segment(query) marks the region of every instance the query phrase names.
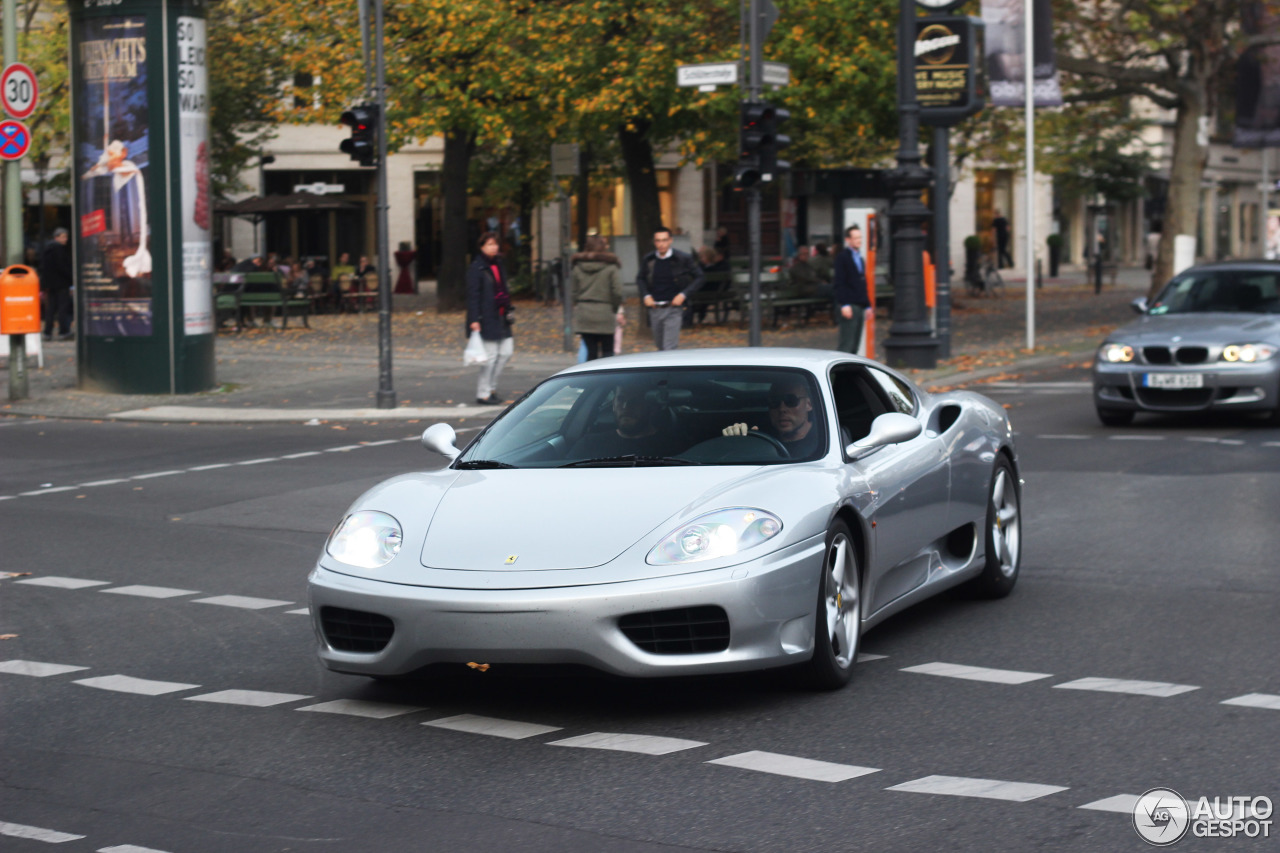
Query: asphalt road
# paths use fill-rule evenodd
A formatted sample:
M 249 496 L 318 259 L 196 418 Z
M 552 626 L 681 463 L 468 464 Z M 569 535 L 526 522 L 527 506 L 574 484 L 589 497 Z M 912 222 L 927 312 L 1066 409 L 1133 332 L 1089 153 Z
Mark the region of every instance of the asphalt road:
M 1280 524 L 1280 430 L 1231 419 L 1143 420 L 1121 431 L 1097 425 L 1080 371 L 1058 370 L 984 388 L 1013 409 L 1023 466 L 1025 558 L 1019 588 L 1001 603 L 949 594 L 892 619 L 864 637 L 865 660 L 848 689 L 808 694 L 781 675 L 633 682 L 565 673 L 452 670 L 407 685 L 332 674 L 316 664 L 304 579 L 331 526 L 361 490 L 394 472 L 440 464 L 410 436 L 423 425 L 274 426 L 174 425 L 0 419 L 0 571 L 0 624 L 0 688 L 0 849 L 7 851 L 244 851 L 542 851 L 1143 850 L 1126 805 L 1145 790 L 1166 785 L 1187 796 L 1280 795 Z M 1272 840 L 1184 838 L 1176 850 L 1275 849 Z M 580 747 L 597 732 L 641 737 L 604 741 L 644 752 Z

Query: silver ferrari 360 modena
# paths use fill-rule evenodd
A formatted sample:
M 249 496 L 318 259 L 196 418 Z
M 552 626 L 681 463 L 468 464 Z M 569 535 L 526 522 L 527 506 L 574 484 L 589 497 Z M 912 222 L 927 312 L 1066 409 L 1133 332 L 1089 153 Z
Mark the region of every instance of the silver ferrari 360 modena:
M 321 662 L 332 670 L 384 678 L 406 675 L 433 664 L 579 664 L 627 677 L 721 673 L 796 664 L 816 687 L 836 688 L 849 680 L 863 631 L 904 608 L 962 582 L 989 598 L 1008 595 L 1018 576 L 1021 553 L 1020 481 L 1012 427 L 1003 407 L 962 389 L 930 395 L 884 365 L 846 354 L 813 350 L 744 348 L 650 353 L 595 360 L 566 369 L 536 386 L 459 451 L 453 427 L 439 423 L 425 430 L 422 443 L 450 460 L 446 468 L 394 476 L 359 497 L 334 528 L 308 581 Z

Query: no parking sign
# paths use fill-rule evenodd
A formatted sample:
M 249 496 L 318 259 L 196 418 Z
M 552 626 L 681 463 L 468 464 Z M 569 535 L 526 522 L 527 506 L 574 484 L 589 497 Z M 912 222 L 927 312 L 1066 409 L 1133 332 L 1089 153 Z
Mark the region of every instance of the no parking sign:
M 21 122 L 13 120 L 6 120 L 0 123 L 0 159 L 9 160 L 17 160 L 26 155 L 31 143 L 31 135 L 29 129 Z

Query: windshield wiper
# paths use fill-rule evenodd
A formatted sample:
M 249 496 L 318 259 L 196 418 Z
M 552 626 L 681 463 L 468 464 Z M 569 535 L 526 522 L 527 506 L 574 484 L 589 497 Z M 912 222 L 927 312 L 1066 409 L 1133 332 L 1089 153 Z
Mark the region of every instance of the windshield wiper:
M 591 467 L 595 466 L 604 467 L 621 467 L 630 466 L 635 467 L 673 465 L 700 465 L 704 463 L 676 457 L 628 454 L 616 456 L 592 458 L 569 463 L 558 467 Z
M 479 469 L 513 469 L 519 467 L 511 464 L 495 460 L 470 460 L 458 463 L 456 469 L 474 470 Z

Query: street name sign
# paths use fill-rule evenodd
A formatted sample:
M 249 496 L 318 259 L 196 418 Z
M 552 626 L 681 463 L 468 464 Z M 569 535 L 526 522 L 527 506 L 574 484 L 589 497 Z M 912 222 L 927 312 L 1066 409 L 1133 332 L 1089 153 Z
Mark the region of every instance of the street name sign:
M 35 72 L 28 66 L 21 63 L 11 63 L 5 67 L 0 77 L 0 100 L 4 109 L 12 118 L 22 120 L 30 116 L 38 103 L 38 87 Z
M 735 62 L 722 63 L 687 65 L 677 66 L 677 85 L 681 87 L 697 87 L 704 90 L 711 89 L 718 85 L 732 85 L 737 83 L 739 79 L 739 64 Z
M 0 159 L 9 160 L 17 160 L 25 156 L 30 146 L 31 136 L 29 129 L 22 122 L 13 120 L 6 120 L 0 123 Z
M 783 63 L 771 62 L 766 61 L 762 63 L 762 84 L 777 87 L 783 87 L 789 85 L 790 81 L 790 75 L 789 66 Z

